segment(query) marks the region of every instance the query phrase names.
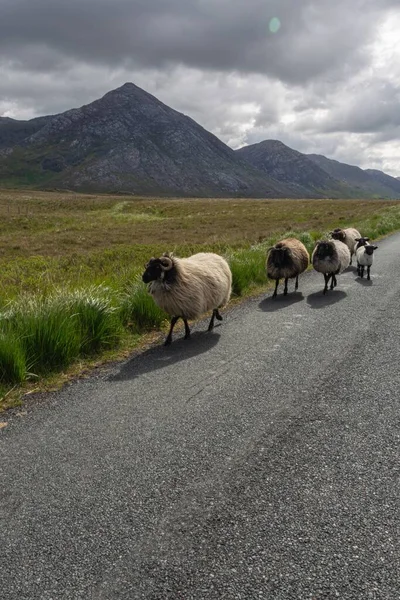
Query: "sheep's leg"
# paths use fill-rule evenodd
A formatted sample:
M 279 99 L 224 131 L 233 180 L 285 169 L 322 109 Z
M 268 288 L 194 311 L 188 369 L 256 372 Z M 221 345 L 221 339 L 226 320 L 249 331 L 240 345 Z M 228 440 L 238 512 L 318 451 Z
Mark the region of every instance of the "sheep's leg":
M 288 291 L 288 278 L 285 278 L 285 284 L 284 291 L 284 295 L 287 295 Z
M 298 275 L 296 276 L 295 287 L 295 291 L 297 291 L 298 287 Z
M 328 289 L 328 285 L 330 277 L 330 274 L 326 274 L 325 272 L 324 276 L 325 282 L 325 288 L 324 286 L 323 294 L 326 294 Z
M 362 279 L 364 276 L 364 267 L 363 264 L 360 268 L 360 275 Z
M 172 341 L 172 335 L 175 324 L 176 324 L 180 317 L 179 316 L 175 316 L 171 318 L 171 320 L 170 329 L 164 344 L 166 346 L 170 345 Z
M 367 269 L 367 280 L 370 280 L 370 267 L 368 264 Z
M 212 314 L 210 322 L 208 328 L 209 333 L 214 327 L 215 313 L 215 309 L 214 309 Z
M 190 337 L 190 330 L 187 319 L 183 319 L 185 328 L 185 334 L 184 339 L 189 339 Z
M 359 277 L 361 274 L 361 267 L 359 263 L 357 263 L 357 273 Z
M 223 319 L 218 310 L 219 309 L 213 309 L 213 312 L 208 329 L 208 331 L 211 331 L 214 327 L 214 319 L 216 318 L 220 321 L 224 320 Z
M 332 274 L 331 278 L 331 282 L 330 289 L 333 290 L 336 285 L 336 278 L 335 274 Z
M 276 297 L 277 296 L 277 292 L 279 283 L 279 279 L 276 280 L 275 289 L 272 297 Z

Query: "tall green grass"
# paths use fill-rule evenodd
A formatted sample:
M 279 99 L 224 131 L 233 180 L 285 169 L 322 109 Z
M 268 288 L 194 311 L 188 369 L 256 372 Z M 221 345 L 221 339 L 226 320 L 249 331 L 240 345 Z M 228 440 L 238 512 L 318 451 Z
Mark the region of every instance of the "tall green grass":
M 21 383 L 25 379 L 26 373 L 26 361 L 24 352 L 21 344 L 17 337 L 10 332 L 0 333 L 0 382 L 7 384 Z
M 154 329 L 160 328 L 163 323 L 169 316 L 157 306 L 148 292 L 146 286 L 139 281 L 135 281 L 125 292 L 121 303 L 120 312 L 122 323 L 127 327 L 136 333 L 142 333 Z

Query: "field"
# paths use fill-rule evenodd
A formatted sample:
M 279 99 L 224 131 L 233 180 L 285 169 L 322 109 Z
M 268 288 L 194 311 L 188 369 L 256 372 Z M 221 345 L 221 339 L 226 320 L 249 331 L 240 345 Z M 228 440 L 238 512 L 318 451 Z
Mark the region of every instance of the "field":
M 155 308 L 140 280 L 144 265 L 150 257 L 169 250 L 183 256 L 202 250 L 211 250 L 225 255 L 230 261 L 234 279 L 233 294 L 240 296 L 266 285 L 264 266 L 266 249 L 279 238 L 291 232 L 302 239 L 310 251 L 317 239 L 334 227 L 353 225 L 374 239 L 400 228 L 400 204 L 395 201 L 317 200 L 158 199 L 127 196 L 97 196 L 68 193 L 19 191 L 0 191 L 0 383 L 0 398 L 13 386 L 48 377 L 52 373 L 64 371 L 79 360 L 102 356 L 105 351 L 134 345 L 142 334 L 161 327 L 166 316 Z

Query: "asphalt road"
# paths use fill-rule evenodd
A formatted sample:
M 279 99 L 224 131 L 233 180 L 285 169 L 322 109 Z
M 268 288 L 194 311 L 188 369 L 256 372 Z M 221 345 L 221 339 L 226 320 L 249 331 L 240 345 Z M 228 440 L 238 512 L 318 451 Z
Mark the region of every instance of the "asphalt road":
M 259 599 L 278 600 L 367 599 L 400 600 L 400 238 L 399 234 L 379 243 L 370 283 L 356 278 L 354 269 L 338 277 L 338 289 L 323 297 L 323 275 L 310 272 L 300 278 L 300 292 L 272 300 L 264 295 L 227 312 L 225 320 L 209 335 L 200 325 L 189 342 L 179 339 L 168 348 L 156 347 L 96 377 L 74 383 L 30 408 L 25 416 L 7 416 L 10 424 L 0 432 L 0 597 L 4 600 Z

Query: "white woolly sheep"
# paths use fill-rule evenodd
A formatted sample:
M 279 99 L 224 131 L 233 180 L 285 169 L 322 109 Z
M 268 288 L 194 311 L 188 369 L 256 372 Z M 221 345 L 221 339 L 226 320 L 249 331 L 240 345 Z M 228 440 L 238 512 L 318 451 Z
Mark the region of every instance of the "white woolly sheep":
M 330 234 L 333 239 L 338 240 L 346 244 L 349 249 L 350 253 L 350 264 L 352 264 L 352 260 L 354 253 L 355 255 L 356 238 L 360 238 L 362 237 L 358 230 L 354 228 L 347 228 L 343 229 L 339 228 L 335 228 Z
M 330 289 L 332 290 L 337 284 L 336 275 L 344 271 L 350 265 L 350 251 L 346 244 L 333 238 L 332 240 L 321 240 L 316 242 L 316 245 L 312 254 L 312 263 L 315 270 L 324 274 L 325 282 L 323 293 L 327 294 L 329 279 L 332 278 Z
M 156 304 L 171 316 L 171 323 L 169 332 L 164 345 L 169 345 L 172 340 L 172 333 L 175 325 L 179 318 L 183 319 L 185 327 L 185 339 L 190 338 L 190 330 L 187 319 L 195 319 L 209 310 L 214 310 L 207 331 L 213 330 L 215 318 L 223 320 L 218 309 L 227 304 L 231 293 L 232 276 L 230 268 L 225 259 L 214 253 L 199 253 L 186 258 L 178 258 L 170 254 L 166 253 L 159 258 L 151 258 L 142 277 L 143 282 L 149 283 L 148 289 Z
M 307 269 L 309 262 L 309 255 L 307 250 L 303 243 L 296 239 L 292 238 L 288 238 L 278 242 L 271 248 L 268 251 L 266 262 L 266 268 L 267 276 L 271 279 L 276 280 L 275 289 L 272 297 L 276 297 L 280 278 L 285 280 L 284 295 L 288 294 L 288 279 L 296 277 L 295 290 L 298 290 L 298 276 Z
M 356 251 L 357 267 L 358 274 L 362 279 L 364 276 L 364 270 L 367 266 L 367 280 L 370 280 L 370 269 L 373 263 L 373 259 L 374 251 L 379 247 L 375 245 L 368 244 L 359 247 Z

